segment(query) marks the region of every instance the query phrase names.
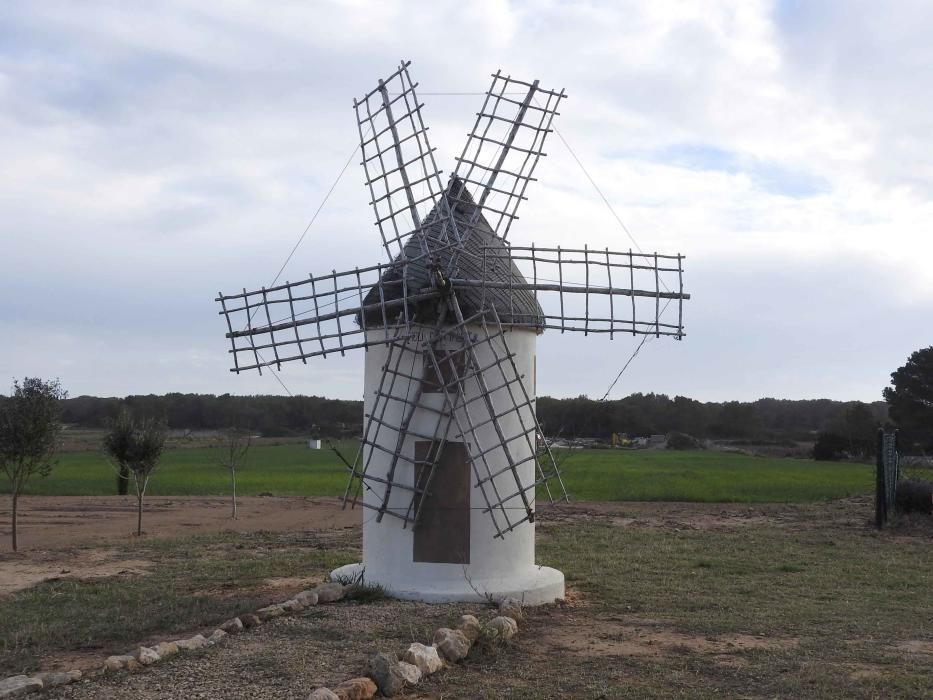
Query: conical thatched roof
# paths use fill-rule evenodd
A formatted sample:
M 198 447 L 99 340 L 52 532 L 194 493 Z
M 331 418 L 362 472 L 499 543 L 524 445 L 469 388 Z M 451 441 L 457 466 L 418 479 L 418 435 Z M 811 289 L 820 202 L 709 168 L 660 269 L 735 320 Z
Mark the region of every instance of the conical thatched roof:
M 432 251 L 437 251 L 434 262 L 443 269 L 447 268 L 453 255 L 457 255 L 456 266 L 451 278 L 484 281 L 483 248 L 507 250 L 507 243 L 496 235 L 481 212 L 477 215 L 477 205 L 461 181 L 453 175 L 444 196 L 449 203 L 460 234 L 468 238 L 460 255 L 454 247 L 442 247 L 435 242 L 442 232 L 443 225 L 436 215 L 437 205 L 425 219 L 426 224 L 422 230 L 411 235 L 405 245 L 406 256 L 411 260 L 407 267 L 407 284 L 409 296 L 431 286 L 430 277 L 430 260 L 423 258 L 420 237 L 426 236 Z M 539 328 L 543 326 L 543 312 L 533 293 L 527 290 L 487 289 L 485 293 L 486 306 L 493 305 L 501 322 Z M 488 256 L 484 280 L 510 284 L 526 284 L 526 280 L 517 267 L 506 258 L 495 263 Z M 467 318 L 478 313 L 483 302 L 483 290 L 479 288 L 457 288 L 457 296 L 463 316 Z M 437 299 L 409 303 L 409 316 L 416 316 L 421 323 L 431 323 L 437 320 Z M 383 294 L 386 301 L 402 298 L 402 284 L 383 285 Z M 381 326 L 382 316 L 379 309 L 366 312 L 366 325 Z M 364 299 L 364 305 L 378 304 L 380 300 L 378 288 L 373 287 Z M 400 273 L 392 271 L 383 276 L 383 281 L 400 280 Z M 398 313 L 402 307 L 393 307 L 391 317 Z

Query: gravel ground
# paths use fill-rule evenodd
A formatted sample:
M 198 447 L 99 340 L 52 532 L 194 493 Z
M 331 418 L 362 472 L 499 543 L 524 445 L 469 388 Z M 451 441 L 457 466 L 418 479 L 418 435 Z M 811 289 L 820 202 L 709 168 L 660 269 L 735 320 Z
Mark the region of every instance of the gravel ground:
M 274 619 L 258 627 L 227 638 L 218 646 L 178 656 L 134 673 L 118 672 L 89 677 L 76 684 L 51 691 L 44 697 L 95 700 L 132 698 L 142 700 L 189 698 L 194 699 L 225 698 L 230 700 L 272 698 L 283 700 L 304 700 L 313 689 L 322 685 L 332 687 L 349 678 L 364 674 L 368 658 L 377 651 L 401 651 L 414 640 L 429 644 L 435 628 L 453 623 L 460 615 L 468 612 L 490 618 L 491 611 L 480 606 L 460 605 L 428 605 L 395 601 L 379 601 L 366 604 L 347 602 L 314 607 L 292 616 Z

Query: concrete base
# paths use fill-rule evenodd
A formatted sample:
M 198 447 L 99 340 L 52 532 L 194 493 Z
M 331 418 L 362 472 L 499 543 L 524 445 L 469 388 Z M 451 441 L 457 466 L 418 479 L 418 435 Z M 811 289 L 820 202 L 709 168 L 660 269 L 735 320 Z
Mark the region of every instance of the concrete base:
M 523 574 L 510 573 L 505 577 L 490 577 L 468 580 L 465 576 L 459 579 L 428 582 L 395 581 L 368 574 L 361 562 L 340 567 L 331 572 L 331 580 L 353 580 L 362 579 L 365 583 L 382 585 L 389 596 L 400 599 L 436 603 L 459 602 L 481 602 L 490 598 L 497 600 L 508 597 L 521 601 L 525 606 L 532 606 L 553 603 L 555 599 L 565 597 L 564 573 L 549 567 L 535 566 Z

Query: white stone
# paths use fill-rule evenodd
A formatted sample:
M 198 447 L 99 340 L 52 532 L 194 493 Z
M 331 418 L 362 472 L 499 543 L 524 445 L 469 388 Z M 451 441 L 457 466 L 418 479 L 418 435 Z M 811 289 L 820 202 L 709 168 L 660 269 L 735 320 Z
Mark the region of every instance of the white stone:
M 125 669 L 129 670 L 133 670 L 139 667 L 139 663 L 133 655 L 115 655 L 108 657 L 105 661 L 104 666 L 106 670 L 113 671 Z
M 243 623 L 238 616 L 222 623 L 218 628 L 229 634 L 236 634 L 244 629 Z
M 80 679 L 83 674 L 79 669 L 66 672 L 42 672 L 34 674 L 33 677 L 41 680 L 43 684 L 43 688 L 49 688 L 69 684 Z
M 256 611 L 256 615 L 261 621 L 265 621 L 284 615 L 286 611 L 284 609 L 280 604 L 274 604 L 261 608 Z
M 471 643 L 475 642 L 482 635 L 482 628 L 477 618 L 472 615 L 462 615 L 456 628 L 463 633 Z
M 305 590 L 295 596 L 296 599 L 306 607 L 314 606 L 318 604 L 318 594 L 313 590 Z
M 159 661 L 161 657 L 156 650 L 148 647 L 140 647 L 136 652 L 135 657 L 141 665 L 146 666 L 150 665 Z
M 187 639 L 181 639 L 176 641 L 175 643 L 180 650 L 185 651 L 190 651 L 202 648 L 207 645 L 207 640 L 203 635 L 199 634 Z
M 163 659 L 178 654 L 180 650 L 178 646 L 175 642 L 165 641 L 166 642 L 161 642 L 154 647 L 157 654 Z
M 504 598 L 499 601 L 498 606 L 499 614 L 503 616 L 509 617 L 518 622 L 522 621 L 524 618 L 523 607 L 521 602 L 512 598 Z
M 422 677 L 422 671 L 415 665 L 405 661 L 399 661 L 398 666 L 399 672 L 408 684 L 415 685 L 419 683 Z
M 18 697 L 41 690 L 43 687 L 43 683 L 40 679 L 23 675 L 17 675 L 0 680 L 0 698 L 13 698 Z
M 495 637 L 504 640 L 510 640 L 518 631 L 518 627 L 516 622 L 511 617 L 499 616 L 490 621 L 487 625 L 487 628 L 493 631 Z
M 217 628 L 207 639 L 207 645 L 214 645 L 221 641 L 228 636 L 224 630 Z
M 471 647 L 471 643 L 461 631 L 447 628 L 439 628 L 435 633 L 432 641 L 441 656 L 446 660 L 452 662 L 456 662 L 466 657 Z
M 444 665 L 443 661 L 439 656 L 437 648 L 433 646 L 426 646 L 420 643 L 412 643 L 405 652 L 401 655 L 401 659 L 407 663 L 415 665 L 424 675 L 430 675 L 442 669 Z
M 339 696 L 328 688 L 318 688 L 311 693 L 306 700 L 340 700 Z
M 526 605 L 546 604 L 564 595 L 564 576 L 559 570 L 535 565 L 535 525 L 527 520 L 499 539 L 490 514 L 482 512 L 487 503 L 475 478 L 471 478 L 469 522 L 469 565 L 413 561 L 413 529 L 398 518 L 363 519 L 363 562 L 338 568 L 330 576 L 335 580 L 353 580 L 362 577 L 367 583 L 381 585 L 389 596 L 426 602 L 479 601 L 509 597 L 523 600 Z M 498 391 L 491 394 L 494 412 L 504 414 L 499 422 L 506 435 L 521 435 L 525 427 L 529 438 L 510 441 L 509 449 L 523 483 L 530 484 L 535 481 L 536 462 L 533 456 L 535 441 L 529 407 L 521 409 L 521 418 L 512 410 L 508 391 Z M 529 397 L 534 400 L 534 367 L 537 336 L 533 330 L 511 328 L 504 333 Z M 389 355 L 387 346 L 375 344 L 365 355 L 364 414 L 373 412 L 376 391 Z M 392 430 L 380 430 L 376 439 L 386 451 L 367 447 L 363 458 L 368 461 L 367 474 L 385 479 L 397 444 L 397 433 Z M 425 408 L 414 411 L 410 426 L 411 433 L 434 434 L 437 412 L 445 401 L 441 393 L 424 394 Z M 476 451 L 485 451 L 500 443 L 494 425 L 487 423 L 477 428 Z M 500 339 L 475 346 L 480 364 L 486 366 L 496 361 L 491 343 L 499 357 L 506 355 Z M 393 488 L 388 506 L 397 512 L 407 512 L 412 491 Z M 394 480 L 414 485 L 414 466 L 411 461 L 401 460 L 396 462 Z M 384 419 L 390 424 L 401 425 L 407 402 L 389 401 Z M 515 492 L 515 481 L 509 469 L 493 480 L 500 495 Z M 479 406 L 477 381 L 466 382 L 466 399 L 459 405 Z M 423 367 L 423 359 L 412 350 L 402 352 L 402 366 Z M 494 467 L 507 464 L 501 446 L 486 453 L 486 458 Z M 366 505 L 381 507 L 382 488 L 364 491 Z M 407 438 L 401 450 L 410 458 L 414 453 L 415 436 Z M 447 439 L 457 441 L 457 421 L 451 421 Z M 483 335 L 482 328 L 467 325 L 465 332 Z M 406 392 L 408 382 L 398 384 L 394 391 Z M 367 339 L 376 340 L 379 331 L 368 331 Z M 460 407 L 459 424 L 469 423 Z M 482 422 L 486 416 L 475 414 L 473 422 Z
M 342 599 L 346 592 L 346 587 L 338 582 L 329 582 L 317 586 L 314 590 L 319 603 L 329 603 L 338 601 Z

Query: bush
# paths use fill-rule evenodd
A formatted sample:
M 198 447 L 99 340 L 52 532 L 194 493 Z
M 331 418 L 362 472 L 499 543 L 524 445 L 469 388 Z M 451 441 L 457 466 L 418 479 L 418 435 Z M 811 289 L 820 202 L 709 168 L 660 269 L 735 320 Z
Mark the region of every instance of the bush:
M 681 450 L 696 449 L 701 447 L 700 442 L 694 437 L 690 435 L 678 432 L 672 432 L 667 435 L 667 440 L 666 449 Z
M 824 431 L 819 433 L 812 453 L 813 459 L 820 461 L 839 461 L 847 456 L 847 450 L 849 446 L 849 442 L 844 436 L 828 431 Z

